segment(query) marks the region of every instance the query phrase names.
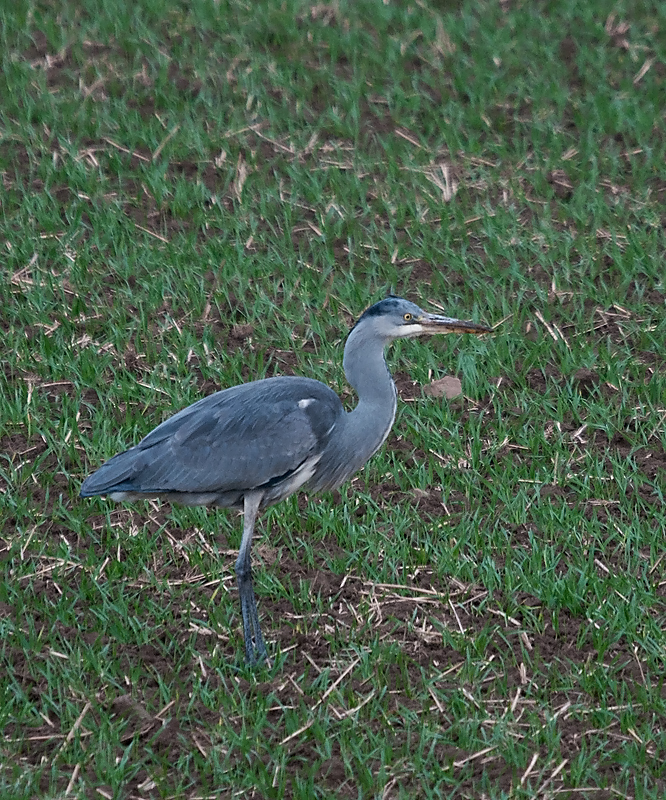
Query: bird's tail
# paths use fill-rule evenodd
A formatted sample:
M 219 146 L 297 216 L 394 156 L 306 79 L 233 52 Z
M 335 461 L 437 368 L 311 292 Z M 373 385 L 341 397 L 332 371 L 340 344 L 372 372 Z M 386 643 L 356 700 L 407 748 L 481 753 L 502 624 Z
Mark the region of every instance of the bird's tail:
M 95 472 L 86 478 L 81 487 L 80 497 L 89 497 L 103 495 L 113 492 L 130 491 L 134 489 L 133 482 L 141 468 L 137 462 L 141 452 L 133 448 L 113 457 L 105 463 Z

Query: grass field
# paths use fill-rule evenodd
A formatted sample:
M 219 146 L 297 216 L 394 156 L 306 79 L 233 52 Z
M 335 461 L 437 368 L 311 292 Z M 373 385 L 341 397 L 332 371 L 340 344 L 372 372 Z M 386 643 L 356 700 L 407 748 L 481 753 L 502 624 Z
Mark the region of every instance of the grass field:
M 379 2 L 111 0 L 16 1 L 0 10 L 0 322 L 2 334 L 0 382 L 0 798 L 427 798 L 611 800 L 666 797 L 665 669 L 666 225 L 666 5 L 656 2 Z M 364 308 L 393 290 L 427 308 L 494 326 L 493 335 L 402 342 L 388 354 L 401 397 L 394 430 L 382 451 L 340 493 L 294 497 L 262 516 L 254 549 L 255 585 L 272 664 L 253 671 L 244 667 L 241 623 L 233 569 L 242 527 L 238 513 L 77 498 L 83 477 L 179 408 L 222 387 L 278 373 L 317 376 L 354 404 L 340 365 L 345 334 Z M 448 375 L 460 378 L 464 395 L 450 401 L 427 393 L 428 383 Z

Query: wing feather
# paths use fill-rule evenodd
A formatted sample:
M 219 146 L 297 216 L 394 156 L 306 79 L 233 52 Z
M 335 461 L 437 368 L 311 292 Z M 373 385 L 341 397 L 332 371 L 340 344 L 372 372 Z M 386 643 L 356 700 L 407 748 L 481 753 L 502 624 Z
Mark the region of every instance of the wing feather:
M 81 493 L 85 496 L 119 491 L 136 492 L 226 492 L 246 490 L 268 484 L 297 470 L 305 460 L 322 452 L 338 418 L 343 412 L 339 397 L 321 382 L 303 378 L 282 377 L 262 380 L 230 388 L 204 398 L 174 415 L 149 433 L 137 446 L 112 458 L 84 482 Z

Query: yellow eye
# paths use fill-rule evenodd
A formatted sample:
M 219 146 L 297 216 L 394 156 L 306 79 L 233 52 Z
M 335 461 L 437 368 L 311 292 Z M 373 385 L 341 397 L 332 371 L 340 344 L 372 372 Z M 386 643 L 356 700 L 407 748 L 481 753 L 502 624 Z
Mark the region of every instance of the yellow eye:
M 412 320 L 412 314 L 408 312 L 403 315 L 403 319 L 408 322 Z

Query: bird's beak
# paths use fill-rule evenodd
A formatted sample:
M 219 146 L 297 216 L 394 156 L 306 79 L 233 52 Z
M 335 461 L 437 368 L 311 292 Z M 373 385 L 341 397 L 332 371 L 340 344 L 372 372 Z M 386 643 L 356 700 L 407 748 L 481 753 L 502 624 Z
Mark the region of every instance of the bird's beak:
M 454 333 L 463 334 L 465 333 L 479 335 L 490 332 L 491 328 L 469 321 L 465 321 L 434 314 L 425 313 L 418 321 L 422 328 L 421 334 L 441 334 Z

